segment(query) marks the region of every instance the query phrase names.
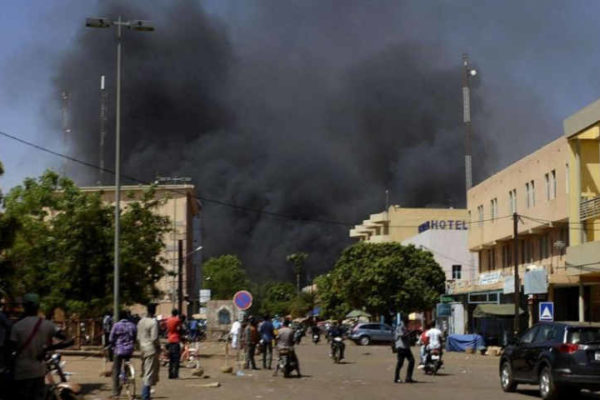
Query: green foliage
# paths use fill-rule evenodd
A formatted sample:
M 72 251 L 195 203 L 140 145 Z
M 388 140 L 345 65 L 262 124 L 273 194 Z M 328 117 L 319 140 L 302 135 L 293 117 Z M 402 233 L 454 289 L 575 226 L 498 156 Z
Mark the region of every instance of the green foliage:
M 260 315 L 267 313 L 270 315 L 278 315 L 280 316 L 289 314 L 290 310 L 290 305 L 296 294 L 296 288 L 292 283 L 286 282 L 267 282 L 259 287 L 255 299 L 257 300 L 255 310 L 257 310 Z
M 4 254 L 13 272 L 9 278 L 10 290 L 15 296 L 34 290 L 41 295 L 43 308 L 47 311 L 60 307 L 67 311 L 91 316 L 100 314 L 112 304 L 113 281 L 114 233 L 114 207 L 103 202 L 99 193 L 90 194 L 82 192 L 72 181 L 49 171 L 37 179 L 28 178 L 20 185 L 10 191 L 4 200 L 5 216 L 13 221 L 16 227 L 14 240 Z M 121 300 L 123 304 L 146 303 L 160 294 L 155 284 L 164 274 L 160 254 L 164 246 L 163 237 L 169 230 L 169 218 L 156 215 L 153 211 L 160 203 L 154 199 L 154 189 L 150 188 L 139 201 L 131 201 L 121 212 Z
M 234 294 L 240 290 L 245 290 L 249 289 L 249 281 L 246 273 L 242 266 L 241 260 L 236 255 L 225 255 L 208 259 L 203 265 L 203 288 L 211 289 L 211 298 L 221 300 L 228 299 L 232 299 Z
M 326 314 L 339 319 L 352 309 L 364 309 L 373 315 L 386 315 L 399 311 L 405 313 L 432 308 L 445 288 L 445 274 L 429 252 L 418 249 L 413 246 L 403 246 L 397 243 L 386 243 L 380 244 L 358 243 L 345 249 L 331 272 L 316 279 L 320 302 Z

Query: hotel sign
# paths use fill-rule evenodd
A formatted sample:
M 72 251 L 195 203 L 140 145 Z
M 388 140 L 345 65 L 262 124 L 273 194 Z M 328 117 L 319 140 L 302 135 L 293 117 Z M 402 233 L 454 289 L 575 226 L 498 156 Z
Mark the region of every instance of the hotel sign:
M 463 220 L 431 220 L 419 225 L 418 230 L 419 233 L 429 230 L 468 230 L 467 222 Z

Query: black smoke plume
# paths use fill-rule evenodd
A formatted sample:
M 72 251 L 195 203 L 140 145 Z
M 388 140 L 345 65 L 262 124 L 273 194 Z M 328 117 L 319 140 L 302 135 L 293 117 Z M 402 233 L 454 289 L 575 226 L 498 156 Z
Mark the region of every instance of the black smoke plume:
M 308 251 L 308 278 L 329 269 L 342 248 L 350 243 L 348 226 L 305 221 L 316 218 L 355 224 L 384 208 L 385 190 L 390 189 L 392 202 L 406 206 L 464 206 L 464 178 L 460 54 L 454 63 L 442 62 L 444 49 L 435 43 L 413 43 L 398 35 L 387 38 L 381 26 L 371 25 L 380 37 L 369 34 L 362 18 L 377 20 L 366 2 L 258 2 L 248 17 L 254 21 L 244 24 L 240 15 L 229 20 L 208 14 L 198 2 L 183 0 L 172 2 L 103 3 L 96 15 L 154 20 L 157 31 L 150 33 L 124 31 L 122 123 L 123 173 L 151 181 L 157 176 L 191 176 L 199 195 L 247 207 L 295 216 L 294 221 L 204 202 L 204 256 L 239 253 L 254 278 L 287 278 L 293 274 L 284 257 L 295 251 Z M 65 55 L 55 78 L 56 90 L 68 90 L 71 97 L 71 127 L 75 140 L 72 153 L 98 163 L 100 93 L 99 76 L 107 75 L 109 105 L 106 165 L 113 166 L 115 30 L 81 29 L 73 48 Z M 484 140 L 480 134 L 474 144 L 476 175 L 484 175 L 491 155 Z M 71 171 L 82 184 L 94 184 L 99 177 L 96 171 Z

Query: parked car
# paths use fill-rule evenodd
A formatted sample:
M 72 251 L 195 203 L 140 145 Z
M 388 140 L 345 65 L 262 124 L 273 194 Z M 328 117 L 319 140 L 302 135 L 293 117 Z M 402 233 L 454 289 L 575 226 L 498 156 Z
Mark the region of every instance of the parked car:
M 394 335 L 392 327 L 386 324 L 374 323 L 358 323 L 351 330 L 349 338 L 357 344 L 364 345 L 368 345 L 373 342 L 384 342 L 389 343 L 394 340 Z
M 600 324 L 561 322 L 550 322 L 536 324 L 517 338 L 512 340 L 504 351 L 499 364 L 501 387 L 506 392 L 515 391 L 518 383 L 538 384 L 541 396 L 544 400 L 565 399 L 576 395 L 581 389 L 600 390 Z

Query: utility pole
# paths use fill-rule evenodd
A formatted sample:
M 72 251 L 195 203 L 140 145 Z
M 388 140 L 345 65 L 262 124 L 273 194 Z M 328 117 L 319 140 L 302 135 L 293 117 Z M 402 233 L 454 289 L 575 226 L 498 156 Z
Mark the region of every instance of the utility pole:
M 463 55 L 463 79 L 462 83 L 463 101 L 463 120 L 465 127 L 465 185 L 466 193 L 472 186 L 472 134 L 470 100 L 470 78 L 477 76 L 477 70 L 470 67 L 467 53 Z
M 178 240 L 178 296 L 177 294 L 178 300 L 178 309 L 181 315 L 183 313 L 182 307 L 183 305 L 183 263 L 184 265 L 183 258 L 183 240 Z
M 519 264 L 518 259 L 518 223 L 519 217 L 516 211 L 513 215 L 513 238 L 514 246 L 513 244 L 514 272 L 514 332 L 516 336 L 520 332 L 519 310 L 519 297 L 520 299 L 519 291 L 520 287 L 519 280 L 519 273 L 518 268 Z
M 99 158 L 100 172 L 99 183 L 102 185 L 104 182 L 105 158 L 104 153 L 106 133 L 107 111 L 107 93 L 105 87 L 105 75 L 101 75 L 100 84 L 100 141 Z

